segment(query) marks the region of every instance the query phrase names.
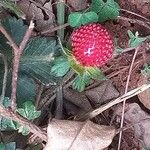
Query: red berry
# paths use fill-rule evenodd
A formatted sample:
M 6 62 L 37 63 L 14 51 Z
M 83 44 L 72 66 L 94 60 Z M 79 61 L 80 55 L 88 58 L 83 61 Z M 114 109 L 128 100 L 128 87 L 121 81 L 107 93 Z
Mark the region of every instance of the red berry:
M 99 24 L 93 23 L 91 24 L 90 24 L 82 26 L 74 31 L 72 34 L 71 38 L 72 42 L 72 52 L 75 59 L 78 63 L 84 66 L 98 67 L 104 64 L 112 57 L 113 49 L 113 44 L 112 39 L 110 35 L 106 29 L 101 25 Z

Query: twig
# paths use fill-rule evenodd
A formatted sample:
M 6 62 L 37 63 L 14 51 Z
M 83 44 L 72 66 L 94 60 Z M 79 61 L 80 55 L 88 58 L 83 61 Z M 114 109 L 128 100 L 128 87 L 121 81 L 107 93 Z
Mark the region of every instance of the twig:
M 85 114 L 79 115 L 81 116 L 76 116 L 75 120 L 82 120 L 91 119 L 95 117 L 104 111 L 117 104 L 123 102 L 123 101 L 131 98 L 137 95 L 150 88 L 150 84 L 143 84 L 143 85 L 135 89 L 130 91 L 116 99 L 106 104 L 105 104 L 94 110 Z
M 45 34 L 49 33 L 49 34 L 56 31 L 66 27 L 69 26 L 69 23 L 65 23 L 65 24 L 57 26 L 53 28 L 48 29 L 41 32 L 40 34 Z
M 145 22 L 137 19 L 131 19 L 126 17 L 120 16 L 118 16 L 118 19 L 132 22 L 132 23 L 136 23 L 140 25 L 145 27 L 150 30 L 150 23 L 149 22 Z M 149 24 L 149 25 L 148 26 L 148 24 Z
M 18 76 L 19 64 L 22 53 L 28 41 L 30 36 L 31 36 L 32 31 L 34 27 L 34 24 L 32 20 L 30 23 L 30 25 L 27 31 L 26 32 L 24 37 L 19 47 L 20 48 L 14 49 L 13 47 L 14 54 L 13 65 L 12 80 L 12 85 L 11 100 L 11 107 L 13 111 L 17 111 L 16 110 L 17 105 L 16 100 L 17 84 Z
M 131 14 L 139 17 L 148 21 L 149 20 L 145 17 L 143 17 L 143 16 L 131 11 L 124 9 L 120 9 L 120 10 Z
M 56 108 L 55 113 L 56 111 L 55 116 L 55 118 L 58 119 L 62 119 L 63 111 L 63 90 L 62 85 L 59 85 L 56 90 Z
M 3 83 L 1 96 L 0 100 L 0 104 L 3 104 L 4 99 L 5 95 L 6 87 L 7 80 L 8 68 L 7 60 L 4 55 L 0 53 L 0 57 L 2 57 L 4 64 L 4 72 Z
M 10 36 L 2 25 L 0 23 L 0 32 L 2 32 L 4 36 L 8 39 L 10 46 L 15 50 L 19 49 L 18 48 L 18 47 Z
M 127 79 L 125 90 L 125 95 L 127 93 L 130 79 L 131 75 L 131 74 L 135 60 L 137 53 L 139 50 L 140 46 L 136 48 L 134 53 L 133 57 L 129 71 L 129 73 Z M 125 110 L 126 98 L 123 102 L 122 115 L 120 128 L 124 127 L 123 126 L 124 118 L 124 114 Z M 120 150 L 122 137 L 122 130 L 119 135 L 119 141 L 118 146 L 118 150 Z
M 0 114 L 1 116 L 6 118 L 11 119 L 17 122 L 21 125 L 23 126 L 27 126 L 29 128 L 30 132 L 34 134 L 40 138 L 44 141 L 46 142 L 47 140 L 47 136 L 46 131 L 45 131 L 41 128 L 40 128 L 26 119 L 22 117 L 16 113 L 15 114 L 12 110 L 4 108 L 1 104 L 0 106 Z

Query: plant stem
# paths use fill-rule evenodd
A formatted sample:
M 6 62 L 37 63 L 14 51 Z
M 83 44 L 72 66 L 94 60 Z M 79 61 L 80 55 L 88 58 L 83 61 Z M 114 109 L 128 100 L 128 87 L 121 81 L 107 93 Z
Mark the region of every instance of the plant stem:
M 2 57 L 4 64 L 4 72 L 3 83 L 1 96 L 0 100 L 0 104 L 3 104 L 4 99 L 5 95 L 6 87 L 7 80 L 8 68 L 7 60 L 4 55 L 0 53 L 0 57 Z
M 58 0 L 57 7 L 57 24 L 59 25 L 63 25 L 64 23 L 64 21 L 65 17 L 64 19 L 65 15 L 65 6 L 64 2 L 65 4 L 64 0 Z M 62 42 L 64 38 L 64 29 L 62 28 L 63 29 L 59 29 L 57 30 L 57 34 L 60 38 Z

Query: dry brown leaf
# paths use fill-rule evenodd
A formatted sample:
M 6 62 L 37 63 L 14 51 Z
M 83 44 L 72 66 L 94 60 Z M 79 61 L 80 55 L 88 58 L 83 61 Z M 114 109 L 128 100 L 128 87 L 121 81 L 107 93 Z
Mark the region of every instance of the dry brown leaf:
M 109 80 L 102 82 L 100 85 L 92 89 L 86 91 L 86 95 L 93 103 L 97 104 L 101 104 L 105 102 L 105 103 L 114 98 L 117 98 L 119 95 L 119 93 L 115 88 L 110 80 Z
M 67 2 L 74 10 L 75 11 L 79 11 L 85 9 L 88 5 L 87 0 L 67 0 Z
M 50 122 L 47 129 L 48 141 L 44 150 L 101 150 L 107 147 L 111 144 L 112 140 L 115 135 L 116 131 L 114 127 L 107 126 L 95 124 L 94 123 L 90 121 L 84 122 L 71 121 L 65 120 L 52 120 L 52 122 Z
M 70 88 L 66 88 L 68 89 L 65 89 L 64 94 L 64 98 L 80 108 L 85 111 L 88 111 L 92 109 L 92 107 L 87 97 L 86 97 L 84 92 L 79 92 Z
M 140 101 L 146 108 L 150 109 L 150 89 L 148 89 L 138 95 L 138 97 Z M 140 80 L 138 82 L 138 86 L 140 86 L 146 83 L 147 83 L 147 78 L 143 75 L 141 75 Z
M 44 0 L 39 3 L 40 2 L 36 1 L 34 3 L 29 0 L 22 0 L 18 2 L 18 4 L 22 10 L 26 15 L 27 20 L 30 21 L 32 19 L 34 19 L 36 22 L 36 28 L 38 31 L 42 31 L 42 30 L 50 28 L 54 26 L 55 18 L 54 14 L 53 13 L 51 2 L 43 3 L 46 1 Z M 42 5 L 43 4 L 45 5 Z
M 144 145 L 148 148 L 150 148 L 150 129 L 149 131 L 150 127 L 150 115 L 143 111 L 137 103 L 131 103 L 133 104 L 128 104 L 127 109 L 126 107 L 125 117 L 124 115 L 125 121 L 126 121 L 132 124 L 133 124 L 135 134 L 137 137 L 138 138 L 142 141 L 143 141 Z M 120 113 L 122 109 L 121 104 L 116 110 L 116 114 L 120 115 L 121 117 L 121 113 Z

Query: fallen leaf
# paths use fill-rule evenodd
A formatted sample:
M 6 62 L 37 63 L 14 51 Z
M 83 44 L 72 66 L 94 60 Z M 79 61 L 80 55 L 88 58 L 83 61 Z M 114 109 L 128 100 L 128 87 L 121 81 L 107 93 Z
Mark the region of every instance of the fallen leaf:
M 86 97 L 84 92 L 79 92 L 70 88 L 66 88 L 68 89 L 65 89 L 64 94 L 64 98 L 80 108 L 85 111 L 88 111 L 92 109 L 92 107 L 87 97 Z
M 94 88 L 90 89 L 86 91 L 86 95 L 92 102 L 96 104 L 100 104 L 108 102 L 108 100 L 110 100 L 114 98 L 117 98 L 119 95 L 119 93 L 115 88 L 110 80 L 107 80 L 102 82 L 101 81 L 100 85 Z
M 138 95 L 138 97 L 140 101 L 146 108 L 150 109 L 150 89 L 148 89 Z M 138 82 L 138 86 L 140 86 L 146 83 L 147 83 L 147 78 L 143 75 L 142 74 Z
M 75 11 L 79 11 L 85 9 L 88 5 L 87 0 L 67 0 L 67 2 L 74 10 Z
M 150 115 L 148 114 L 140 108 L 140 106 L 136 103 L 131 103 L 133 104 L 128 104 L 126 108 L 124 118 L 126 122 L 133 124 L 133 126 L 136 137 L 140 139 L 141 142 L 142 140 L 144 144 L 149 150 L 150 146 L 150 129 L 149 131 L 150 127 Z M 121 116 L 121 113 L 122 107 L 119 107 L 122 105 L 119 105 L 116 110 L 116 114 L 120 116 Z
M 27 21 L 29 21 L 33 18 L 36 23 L 36 29 L 39 31 L 53 27 L 54 27 L 55 17 L 53 13 L 52 6 L 51 2 L 44 3 L 46 2 L 44 0 L 39 2 L 37 1 L 34 2 L 34 3 L 29 0 L 22 0 L 18 2 L 18 4 L 22 10 L 26 15 Z
M 85 122 L 81 122 L 64 120 L 52 120 L 49 124 L 47 130 L 48 141 L 44 150 L 101 150 L 107 147 L 111 144 L 112 140 L 115 135 L 116 131 L 114 127 L 107 126 L 101 125 L 96 124 L 90 121 Z

